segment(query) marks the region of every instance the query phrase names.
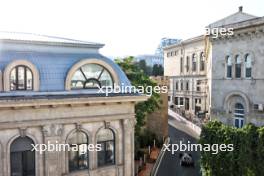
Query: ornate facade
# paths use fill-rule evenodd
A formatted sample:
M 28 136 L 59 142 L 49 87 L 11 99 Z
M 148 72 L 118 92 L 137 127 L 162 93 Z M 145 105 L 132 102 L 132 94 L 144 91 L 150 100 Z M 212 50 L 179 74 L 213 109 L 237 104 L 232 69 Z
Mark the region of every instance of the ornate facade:
M 135 102 L 147 100 L 144 96 L 129 94 L 109 94 L 109 96 L 97 92 L 97 87 L 125 84 L 129 86 L 130 82 L 120 68 L 109 59 L 101 55 L 98 51 L 103 45 L 95 43 L 25 34 L 8 34 L 6 38 L 1 39 L 0 66 L 0 156 L 0 176 L 57 176 L 61 175 L 106 176 L 134 176 L 134 127 L 135 123 L 134 112 Z M 45 151 L 41 152 L 33 150 L 33 146 L 37 146 L 42 144 L 51 145 L 67 144 L 70 149 L 77 146 L 76 151 L 60 150 Z M 100 150 L 85 149 L 84 146 L 94 146 L 98 144 L 102 146 Z
M 264 17 L 257 17 L 243 12 L 240 6 L 239 11 L 223 19 L 209 25 L 208 28 L 212 30 L 218 28 L 233 29 L 233 35 L 220 35 L 218 38 L 212 35 L 200 37 L 200 43 L 197 47 L 197 39 L 195 38 L 181 42 L 183 43 L 166 48 L 166 52 L 170 53 L 173 50 L 180 50 L 182 47 L 185 54 L 186 42 L 191 41 L 191 49 L 193 54 L 200 47 L 201 52 L 205 53 L 204 57 L 205 65 L 205 71 L 203 75 L 205 85 L 203 90 L 205 94 L 207 102 L 204 107 L 208 110 L 208 115 L 212 119 L 216 119 L 233 126 L 240 127 L 247 123 L 252 123 L 259 126 L 264 125 L 264 113 L 263 109 L 264 101 L 264 72 L 263 68 L 264 60 L 264 54 L 263 50 L 264 46 Z M 173 102 L 176 97 L 181 93 L 185 98 L 187 95 L 183 85 L 183 89 L 175 83 L 175 79 L 184 80 L 186 76 L 182 74 L 186 68 L 186 64 L 182 64 L 181 59 L 183 59 L 183 63 L 190 62 L 189 65 L 193 64 L 191 55 L 174 57 L 165 57 L 165 75 L 171 77 L 171 84 L 174 88 L 171 92 L 171 103 L 178 105 L 180 100 Z M 180 103 L 186 110 L 186 105 L 183 97 Z M 188 79 L 196 80 L 196 75 L 190 75 Z M 179 91 L 176 91 L 177 87 L 180 87 Z

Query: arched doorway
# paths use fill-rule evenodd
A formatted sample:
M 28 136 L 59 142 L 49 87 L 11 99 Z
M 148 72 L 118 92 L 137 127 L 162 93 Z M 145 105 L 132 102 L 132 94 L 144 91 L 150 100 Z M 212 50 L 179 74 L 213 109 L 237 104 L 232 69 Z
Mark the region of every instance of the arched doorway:
M 235 107 L 234 112 L 234 126 L 238 128 L 240 128 L 244 125 L 244 121 L 245 111 L 244 106 L 240 103 L 236 103 L 234 109 Z
M 35 151 L 32 151 L 32 144 L 34 144 L 33 140 L 28 137 L 19 137 L 13 141 L 10 148 L 11 174 L 11 176 L 35 176 Z

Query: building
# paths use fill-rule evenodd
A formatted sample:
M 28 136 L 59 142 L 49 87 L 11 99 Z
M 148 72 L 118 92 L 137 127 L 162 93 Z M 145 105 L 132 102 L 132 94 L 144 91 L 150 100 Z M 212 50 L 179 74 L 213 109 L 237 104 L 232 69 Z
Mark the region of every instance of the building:
M 175 105 L 178 112 L 187 117 L 190 118 L 198 113 L 204 113 L 208 111 L 207 82 L 206 66 L 205 55 L 204 53 L 205 49 L 204 36 L 199 36 L 188 40 L 184 40 L 177 44 L 169 46 L 164 49 L 165 53 L 164 60 L 164 75 L 170 77 L 170 81 L 169 102 L 170 105 Z
M 112 61 L 99 53 L 99 49 L 104 46 L 101 44 L 46 36 L 27 34 L 5 33 L 1 35 L 0 70 L 0 91 L 0 176 L 7 176 L 63 176 L 82 176 L 134 176 L 134 127 L 135 123 L 134 112 L 135 102 L 147 100 L 145 96 L 123 93 L 113 93 L 108 96 L 102 92 L 98 94 L 98 87 L 120 85 L 130 86 L 130 82 L 120 68 Z M 43 152 L 36 150 L 37 146 L 44 148 L 45 143 L 47 148 Z M 55 148 L 63 145 L 68 147 L 66 148 Z M 94 149 L 98 144 L 101 149 Z
M 170 84 L 172 88 L 170 94 L 171 104 L 183 106 L 184 109 L 189 109 L 184 98 L 175 98 L 182 94 L 182 97 L 187 97 L 186 91 L 186 87 L 190 87 L 191 82 L 191 90 L 197 90 L 197 85 L 203 85 L 201 89 L 208 98 L 201 99 L 202 106 L 202 110 L 208 110 L 208 114 L 210 118 L 219 120 L 226 124 L 232 125 L 237 127 L 241 127 L 245 124 L 252 123 L 258 126 L 264 125 L 264 113 L 263 109 L 264 101 L 264 70 L 262 67 L 264 63 L 264 17 L 257 17 L 243 12 L 242 7 L 239 7 L 239 11 L 227 17 L 213 23 L 208 26 L 209 30 L 218 29 L 233 29 L 233 35 L 220 35 L 218 38 L 213 35 L 196 37 L 182 42 L 182 44 L 166 47 L 164 55 L 165 57 L 164 62 L 165 76 L 170 76 L 171 80 Z M 188 83 L 183 81 L 186 79 L 185 73 L 188 69 L 192 70 L 196 64 L 201 68 L 203 64 L 205 71 L 200 73 L 201 83 L 197 78 L 197 74 L 190 74 Z M 191 51 L 186 53 L 186 43 L 189 43 Z M 195 112 L 195 106 L 191 105 L 192 111 Z M 190 53 L 196 53 L 195 57 Z M 173 57 L 170 53 L 175 53 Z M 204 53 L 204 56 L 198 54 Z
M 159 65 L 163 66 L 163 57 L 162 57 L 158 55 L 140 55 L 135 57 L 136 61 L 137 62 L 141 62 L 139 61 L 144 60 L 146 64 L 146 66 L 148 66 L 152 68 L 153 68 L 154 65 Z
M 181 40 L 179 39 L 166 38 L 162 38 L 159 45 L 156 50 L 155 55 L 160 55 L 158 56 L 163 57 L 164 55 L 164 48 L 171 45 L 179 43 Z
M 211 101 L 210 103 L 211 117 L 213 119 L 217 119 L 227 124 L 233 125 L 237 127 L 241 127 L 245 124 L 252 123 L 260 126 L 264 125 L 264 114 L 263 110 L 264 100 L 264 71 L 263 67 L 264 63 L 264 17 L 258 17 L 244 13 L 242 7 L 240 7 L 238 12 L 221 20 L 209 25 L 210 28 L 220 27 L 233 28 L 234 34 L 230 36 L 224 36 L 216 38 L 210 37 L 210 49 L 208 53 L 208 77 L 211 82 L 209 85 Z

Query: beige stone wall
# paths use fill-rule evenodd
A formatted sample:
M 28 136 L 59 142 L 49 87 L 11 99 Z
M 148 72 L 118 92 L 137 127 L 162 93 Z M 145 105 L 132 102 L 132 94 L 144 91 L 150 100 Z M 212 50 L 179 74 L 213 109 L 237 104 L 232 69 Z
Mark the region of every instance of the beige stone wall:
M 125 103 L 116 99 L 112 102 L 88 104 L 86 103 L 81 103 L 77 105 L 70 105 L 67 99 L 57 100 L 57 105 L 47 105 L 50 100 L 34 100 L 29 103 L 16 101 L 10 101 L 4 104 L 3 99 L 0 104 L 0 158 L 0 176 L 10 175 L 10 145 L 18 136 L 27 136 L 31 138 L 35 144 L 47 143 L 49 141 L 53 143 L 57 141 L 60 143 L 67 143 L 67 136 L 79 128 L 88 135 L 89 143 L 96 144 L 96 135 L 100 129 L 106 126 L 113 130 L 115 134 L 115 156 L 116 162 L 114 166 L 101 167 L 97 168 L 97 152 L 89 152 L 89 170 L 71 173 L 69 173 L 68 166 L 68 152 L 45 152 L 43 155 L 36 151 L 36 175 L 41 176 L 69 175 L 112 176 L 134 176 L 134 127 L 135 123 L 134 114 L 134 103 L 137 98 L 133 97 L 131 99 L 127 98 Z

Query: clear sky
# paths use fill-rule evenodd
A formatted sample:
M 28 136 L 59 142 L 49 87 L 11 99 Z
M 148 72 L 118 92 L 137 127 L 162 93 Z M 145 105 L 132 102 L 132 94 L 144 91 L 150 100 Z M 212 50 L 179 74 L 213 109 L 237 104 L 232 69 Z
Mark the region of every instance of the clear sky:
M 202 34 L 206 25 L 238 11 L 238 6 L 244 6 L 243 11 L 258 16 L 264 16 L 264 0 L 158 0 L 41 0 L 7 0 L 5 1 L 0 1 L 0 31 L 25 32 L 49 35 L 103 43 L 106 45 L 101 51 L 104 55 L 111 56 L 119 56 L 145 54 L 153 54 L 161 38 L 166 37 L 185 39 L 191 37 Z

